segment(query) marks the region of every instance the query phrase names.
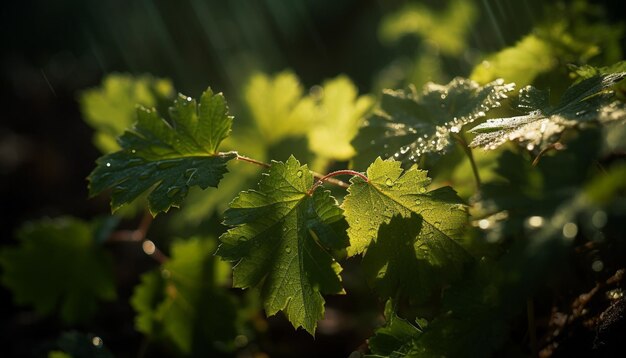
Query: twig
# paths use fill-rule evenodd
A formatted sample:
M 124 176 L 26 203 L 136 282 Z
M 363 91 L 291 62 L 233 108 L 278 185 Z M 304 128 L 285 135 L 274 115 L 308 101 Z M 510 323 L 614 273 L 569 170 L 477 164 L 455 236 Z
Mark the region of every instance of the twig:
M 540 159 L 544 154 L 550 150 L 554 149 L 556 150 L 560 150 L 564 149 L 564 145 L 559 142 L 555 142 L 555 143 L 549 145 L 540 151 L 535 158 L 532 163 L 532 166 L 535 167 L 538 163 Z
M 309 190 L 307 194 L 312 195 L 314 191 L 326 181 L 330 183 L 333 178 L 332 177 L 340 175 L 348 175 L 357 176 L 368 182 L 368 178 L 363 174 L 359 172 L 351 170 L 341 170 L 333 172 L 321 177 Z M 346 183 L 340 182 L 347 187 L 348 187 Z
M 337 179 L 332 178 L 322 174 L 311 171 L 312 175 L 317 179 L 320 180 L 323 178 L 327 182 L 342 188 L 348 188 L 349 184 Z M 271 168 L 271 164 L 260 161 L 252 158 L 237 154 L 237 160 L 253 164 L 260 166 L 264 168 Z
M 150 212 L 146 210 L 136 230 L 119 230 L 112 233 L 108 239 L 111 242 L 141 242 L 143 251 L 148 255 L 161 264 L 165 263 L 169 259 L 161 250 L 157 248 L 153 241 L 146 239 L 146 235 L 153 220 L 153 218 Z

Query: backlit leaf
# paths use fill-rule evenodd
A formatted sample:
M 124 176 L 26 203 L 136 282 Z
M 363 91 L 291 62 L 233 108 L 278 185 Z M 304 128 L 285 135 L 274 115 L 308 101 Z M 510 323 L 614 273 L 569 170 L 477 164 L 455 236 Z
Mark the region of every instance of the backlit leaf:
M 307 192 L 313 184 L 313 177 L 309 170 L 291 156 L 286 163 L 273 162 L 272 167 L 259 183 L 259 189 L 242 192 L 231 204 L 225 215 L 225 224 L 235 226 L 219 238 L 222 242 L 217 253 L 225 259 L 236 263 L 233 269 L 233 286 L 243 288 L 256 287 L 260 289 L 266 312 L 270 316 L 282 310 L 295 327 L 302 327 L 313 335 L 318 320 L 323 317 L 324 305 L 323 293 L 343 293 L 339 275 L 340 267 L 324 247 L 338 248 L 346 246 L 342 211 L 328 191 L 317 190 L 310 196 Z
M 435 266 L 444 259 L 441 254 L 457 256 L 459 241 L 467 220 L 467 208 L 451 187 L 443 187 L 430 191 L 426 190 L 431 181 L 426 172 L 414 166 L 404 172 L 399 161 L 385 160 L 378 158 L 367 170 L 368 182 L 356 176 L 351 181 L 349 192 L 342 205 L 349 226 L 348 233 L 350 240 L 349 254 L 354 255 L 365 252 L 371 244 L 379 241 L 379 231 L 382 224 L 389 224 L 394 215 L 409 218 L 413 215 L 418 216 L 413 221 L 414 225 L 421 218 L 421 227 L 410 229 L 413 243 L 417 255 Z M 407 220 L 407 226 L 411 226 L 411 220 Z M 378 245 L 388 245 L 381 241 Z M 433 251 L 427 247 L 438 248 Z M 447 248 L 439 251 L 440 247 Z
M 223 94 L 215 94 L 209 89 L 203 93 L 199 103 L 190 97 L 180 95 L 170 110 L 171 122 L 166 122 L 154 109 L 138 108 L 138 123 L 119 139 L 122 150 L 97 159 L 97 168 L 89 175 L 90 195 L 95 195 L 107 189 L 111 189 L 111 206 L 114 211 L 123 205 L 132 201 L 145 191 L 151 190 L 148 199 L 151 212 L 155 215 L 159 212 L 166 211 L 172 206 L 179 207 L 191 186 L 197 186 L 204 189 L 210 186 L 216 187 L 226 171 L 226 162 L 236 157 L 235 152 L 219 153 L 218 148 L 221 141 L 229 134 L 233 118 L 229 114 Z
M 494 149 L 509 140 L 518 142 L 529 150 L 542 150 L 559 139 L 560 135 L 565 129 L 576 127 L 582 124 L 592 122 L 608 122 L 620 119 L 626 113 L 623 104 L 612 102 L 613 93 L 607 90 L 626 76 L 626 71 L 618 73 L 592 77 L 573 85 L 566 90 L 556 106 L 549 106 L 549 92 L 539 90 L 531 86 L 526 87 L 520 91 L 517 108 L 527 113 L 520 116 L 490 119 L 469 131 L 478 134 L 471 143 L 472 147 L 480 146 L 486 149 Z
M 320 92 L 322 97 L 316 107 L 316 115 L 311 129 L 308 133 L 309 147 L 314 153 L 324 158 L 339 160 L 348 160 L 356 153 L 350 143 L 358 131 L 364 116 L 373 104 L 373 99 L 369 96 L 359 96 L 356 86 L 345 76 L 341 76 L 325 82 Z
M 160 107 L 173 100 L 175 94 L 172 83 L 168 80 L 156 78 L 147 75 L 136 77 L 124 74 L 113 74 L 106 77 L 103 81 L 101 87 L 86 90 L 80 93 L 81 112 L 85 121 L 96 130 L 94 137 L 94 143 L 102 153 L 110 153 L 120 149 L 119 145 L 115 140 L 126 130 L 132 127 L 133 123 L 137 120 L 136 109 L 138 105 L 149 107 Z
M 457 78 L 445 86 L 431 83 L 425 85 L 421 93 L 417 93 L 414 87 L 400 91 L 384 90 L 379 110 L 369 117 L 352 143 L 358 153 L 354 160 L 354 166 L 358 169 L 363 169 L 377 157 L 416 160 L 423 154 L 432 152 L 445 153 L 452 145 L 452 134 L 460 132 L 464 125 L 486 116 L 486 112 L 495 107 L 499 107 L 502 99 L 506 97 L 506 93 L 513 89 L 513 85 L 505 84 L 501 81 L 496 81 L 482 87 L 470 80 Z

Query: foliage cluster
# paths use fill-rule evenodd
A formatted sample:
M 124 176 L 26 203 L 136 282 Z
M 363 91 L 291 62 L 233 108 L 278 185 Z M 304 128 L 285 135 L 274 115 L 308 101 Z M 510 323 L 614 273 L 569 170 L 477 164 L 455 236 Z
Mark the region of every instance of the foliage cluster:
M 605 288 L 607 307 L 623 301 L 623 276 L 626 248 L 623 242 L 626 186 L 626 139 L 625 66 L 618 48 L 622 30 L 592 21 L 588 5 L 578 1 L 559 19 L 548 19 L 515 45 L 489 55 L 476 65 L 467 77 L 447 78 L 442 69 L 445 59 L 465 52 L 467 35 L 477 13 L 471 2 L 459 0 L 440 11 L 410 6 L 388 16 L 380 26 L 381 40 L 391 46 L 409 36 L 423 41 L 409 70 L 394 79 L 383 69 L 380 86 L 397 86 L 371 95 L 361 95 L 348 77 L 342 75 L 306 90 L 294 73 L 253 74 L 242 91 L 241 119 L 232 115 L 223 94 L 209 88 L 196 99 L 175 92 L 170 81 L 149 76 L 110 75 L 99 88 L 84 91 L 79 97 L 86 122 L 95 129 L 94 143 L 102 153 L 88 179 L 90 196 L 110 195 L 113 216 L 88 222 L 67 217 L 28 223 L 17 234 L 18 245 L 1 251 L 2 283 L 13 291 L 16 302 L 32 307 L 46 316 L 58 309 L 62 320 L 70 325 L 90 320 L 99 303 L 116 299 L 112 260 L 106 245 L 119 240 L 138 242 L 159 267 L 142 275 L 130 301 L 136 313 L 135 327 L 153 343 L 181 356 L 253 354 L 263 351 L 262 336 L 267 330 L 266 316 L 281 314 L 295 327 L 314 335 L 330 318 L 324 311 L 330 295 L 353 295 L 354 272 L 363 277 L 380 303 L 380 317 L 366 321 L 370 336 L 358 354 L 374 357 L 489 356 L 497 354 L 533 354 L 559 343 L 561 326 L 537 327 L 533 319 L 535 302 L 545 303 L 546 287 L 567 291 L 569 266 L 584 262 L 582 270 Z M 189 238 L 152 240 L 148 227 L 152 218 L 169 220 L 176 237 L 192 232 Z M 420 71 L 427 67 L 438 71 L 444 85 L 425 81 Z M 138 229 L 125 232 L 118 227 L 147 211 Z M 574 319 L 601 320 L 601 312 L 585 313 L 567 312 Z M 33 262 L 48 262 L 43 273 Z M 214 218 L 223 219 L 223 227 L 215 224 Z M 50 357 L 66 354 L 55 350 Z

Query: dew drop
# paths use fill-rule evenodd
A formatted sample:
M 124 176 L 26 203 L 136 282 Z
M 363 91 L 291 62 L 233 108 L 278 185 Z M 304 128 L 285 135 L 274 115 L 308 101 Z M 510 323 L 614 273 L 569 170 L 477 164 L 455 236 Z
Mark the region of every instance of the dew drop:
M 288 254 L 292 252 L 290 251 L 292 251 L 290 247 L 286 247 L 285 250 L 285 252 Z
M 298 170 L 296 174 L 297 176 L 297 177 L 301 178 L 303 174 L 303 171 L 302 170 Z
M 131 152 L 132 154 L 136 154 L 136 150 L 134 149 L 132 149 Z
M 416 199 L 415 202 L 416 205 L 420 205 L 422 204 L 422 200 L 420 199 Z
M 107 162 L 106 165 L 107 167 L 111 167 L 111 163 Z
M 283 227 L 282 230 L 283 232 L 287 232 L 287 227 Z
M 393 185 L 393 181 L 389 178 L 387 178 L 385 182 L 385 183 L 388 187 L 392 187 Z

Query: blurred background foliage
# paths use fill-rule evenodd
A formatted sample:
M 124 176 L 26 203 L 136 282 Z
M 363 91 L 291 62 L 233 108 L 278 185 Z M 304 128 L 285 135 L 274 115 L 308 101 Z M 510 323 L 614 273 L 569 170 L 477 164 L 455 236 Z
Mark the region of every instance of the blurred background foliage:
M 89 301 L 84 314 L 61 309 L 60 315 L 48 315 L 56 304 L 63 309 L 72 297 L 59 294 L 59 302 L 42 300 L 38 291 L 14 295 L 4 287 L 0 290 L 0 341 L 7 356 L 97 356 L 132 356 L 234 354 L 245 356 L 347 356 L 367 339 L 381 322 L 382 303 L 377 301 L 352 261 L 346 261 L 344 280 L 349 296 L 328 298 L 327 320 L 321 322 L 316 340 L 291 328 L 280 316 L 267 321 L 261 314 L 255 293 L 228 290 L 228 270 L 210 255 L 222 230 L 220 215 L 237 192 L 254 186 L 261 169 L 232 162 L 219 189 L 191 192 L 183 208 L 155 221 L 148 236 L 173 259 L 160 266 L 144 254 L 139 243 L 101 243 L 105 231 L 136 228 L 142 203 L 125 209 L 115 223 L 93 218 L 109 212 L 105 195 L 87 201 L 86 177 L 100 154 L 116 150 L 115 137 L 133 123 L 135 103 L 155 107 L 167 117 L 167 105 L 177 92 L 196 97 L 208 87 L 225 94 L 235 121 L 233 134 L 223 146 L 262 161 L 285 160 L 291 153 L 319 173 L 347 167 L 354 152 L 350 142 L 367 114 L 374 108 L 382 88 L 420 87 L 428 81 L 446 83 L 457 76 L 468 77 L 483 85 L 499 77 L 522 86 L 550 87 L 556 99 L 573 79 L 599 70 L 587 66 L 609 66 L 622 59 L 626 44 L 623 21 L 624 5 L 616 1 L 577 1 L 547 2 L 538 0 L 364 1 L 198 0 L 78 1 L 52 2 L 35 0 L 9 3 L 0 11 L 2 46 L 0 69 L 3 112 L 0 124 L 1 230 L 3 278 L 21 273 L 48 278 L 47 265 L 70 270 L 90 269 L 98 275 L 114 275 L 115 291 L 107 285 L 93 295 L 102 301 L 96 311 Z M 621 189 L 624 166 L 612 168 L 605 184 L 588 185 L 585 177 L 576 182 L 551 182 L 550 162 L 523 171 L 529 160 L 511 146 L 496 152 L 475 151 L 476 159 L 486 186 L 481 202 L 497 209 L 526 208 L 528 197 L 506 197 L 497 193 L 532 193 L 533 206 L 541 205 L 548 217 L 576 196 L 551 191 L 564 187 L 586 188 L 598 201 L 593 204 L 624 209 L 608 199 Z M 57 219 L 33 225 L 52 226 L 63 250 L 76 251 L 71 245 L 100 245 L 94 254 L 102 265 L 78 261 L 70 268 L 58 257 L 38 259 L 32 272 L 20 271 L 19 248 L 30 250 L 27 226 L 16 233 L 22 222 L 70 214 L 80 219 Z M 436 184 L 452 184 L 467 200 L 475 189 L 469 165 L 458 148 L 440 161 L 427 163 Z M 528 227 L 522 215 L 503 224 L 498 216 L 487 216 L 474 224 L 491 226 L 487 241 L 498 242 Z M 592 159 L 621 148 L 624 129 L 607 132 L 594 142 Z M 598 210 L 574 208 L 571 216 L 593 221 Z M 63 242 L 65 232 L 80 231 L 81 242 Z M 488 252 L 476 233 L 469 233 L 478 253 Z M 211 297 L 220 307 L 205 307 L 197 297 Z M 4 278 L 2 283 L 14 291 L 21 283 Z M 481 265 L 472 279 L 482 282 L 485 269 Z M 590 149 L 580 137 L 571 148 Z M 610 225 L 604 235 L 619 235 L 620 229 Z M 598 228 L 588 224 L 589 236 L 597 235 Z M 479 206 L 478 217 L 491 211 Z M 201 278 L 204 285 L 186 285 Z M 491 306 L 480 306 L 486 316 Z

